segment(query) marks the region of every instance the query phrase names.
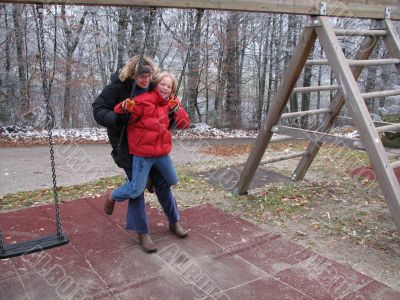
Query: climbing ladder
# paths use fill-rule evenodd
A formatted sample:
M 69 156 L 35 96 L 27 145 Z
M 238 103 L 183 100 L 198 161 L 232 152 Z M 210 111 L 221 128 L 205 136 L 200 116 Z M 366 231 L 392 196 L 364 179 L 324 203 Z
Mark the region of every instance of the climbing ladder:
M 400 40 L 390 19 L 390 11 L 386 11 L 386 19 L 378 21 L 380 29 L 357 30 L 334 29 L 325 15 L 311 17 L 300 39 L 282 80 L 282 85 L 278 88 L 275 98 L 271 103 L 267 116 L 261 127 L 255 144 L 241 173 L 236 189 L 238 194 L 245 194 L 273 134 L 277 133 L 310 140 L 306 150 L 297 154 L 287 155 L 281 159 L 301 157 L 299 162 L 292 176 L 292 180 L 302 180 L 323 143 L 328 143 L 358 149 L 365 149 L 398 230 L 400 231 L 400 187 L 394 172 L 394 168 L 400 165 L 400 161 L 390 163 L 378 133 L 388 131 L 400 131 L 400 124 L 387 124 L 376 128 L 364 100 L 379 97 L 400 95 L 400 89 L 367 93 L 361 93 L 356 81 L 365 66 L 372 66 L 394 64 L 400 75 Z M 283 113 L 292 92 L 299 93 L 337 89 L 329 108 L 284 114 Z M 302 70 L 305 65 L 330 65 L 336 77 L 337 85 L 294 88 Z M 359 132 L 360 140 L 349 138 L 341 138 L 327 133 L 330 129 L 345 103 Z M 280 119 L 308 115 L 323 115 L 322 120 L 316 131 L 307 130 L 278 125 Z M 346 59 L 337 36 L 364 36 L 361 46 L 353 59 Z M 388 59 L 368 59 L 381 38 L 392 58 Z M 307 60 L 317 36 L 327 59 L 313 60 Z

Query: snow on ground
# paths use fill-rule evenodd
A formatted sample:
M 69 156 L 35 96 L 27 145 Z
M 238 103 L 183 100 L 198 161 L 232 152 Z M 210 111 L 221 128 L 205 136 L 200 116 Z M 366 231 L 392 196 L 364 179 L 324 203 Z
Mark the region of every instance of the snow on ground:
M 0 127 L 0 146 L 22 146 L 47 144 L 48 133 L 47 130 L 37 130 L 28 126 L 14 126 L 8 126 Z M 172 132 L 175 139 L 189 139 L 212 138 L 222 139 L 223 138 L 243 138 L 248 137 L 253 138 L 257 137 L 258 131 L 256 130 L 228 129 L 219 129 L 215 128 L 203 123 L 198 123 L 185 130 L 176 130 Z M 78 129 L 53 129 L 52 135 L 56 143 L 108 143 L 107 133 L 105 128 L 80 128 Z M 355 138 L 358 138 L 358 132 L 351 127 L 344 127 L 332 130 L 331 134 Z M 275 138 L 281 135 L 274 135 Z
M 183 139 L 210 138 L 230 138 L 253 137 L 257 137 L 257 130 L 220 129 L 214 128 L 202 123 L 192 125 L 190 129 L 173 131 L 174 138 Z M 96 142 L 108 142 L 107 132 L 105 128 L 81 128 L 77 129 L 52 129 L 52 137 L 59 142 L 66 141 L 70 141 L 87 142 L 91 143 Z M 5 141 L 9 142 L 16 141 L 28 143 L 31 141 L 46 141 L 48 136 L 47 130 L 37 130 L 29 126 L 11 126 L 0 127 L 0 144 Z

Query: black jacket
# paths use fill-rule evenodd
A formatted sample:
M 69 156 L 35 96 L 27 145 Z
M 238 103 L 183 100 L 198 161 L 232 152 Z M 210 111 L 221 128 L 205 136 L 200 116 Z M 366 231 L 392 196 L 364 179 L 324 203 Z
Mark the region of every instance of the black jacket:
M 124 127 L 117 126 L 117 115 L 113 110 L 115 105 L 124 100 L 132 96 L 133 81 L 128 81 L 124 82 L 120 81 L 117 74 L 111 74 L 111 83 L 106 86 L 101 93 L 92 104 L 93 110 L 93 116 L 97 123 L 107 128 L 107 131 L 110 143 L 113 149 L 114 153 L 119 142 L 122 130 Z M 129 153 L 127 140 L 126 127 L 125 128 L 125 132 L 123 136 L 121 147 L 119 154 L 119 158 L 116 162 L 119 167 L 124 168 L 131 168 L 131 156 Z

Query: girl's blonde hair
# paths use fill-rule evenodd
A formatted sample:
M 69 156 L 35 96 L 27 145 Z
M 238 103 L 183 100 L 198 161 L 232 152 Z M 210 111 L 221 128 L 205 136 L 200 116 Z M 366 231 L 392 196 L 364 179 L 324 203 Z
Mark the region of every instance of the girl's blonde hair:
M 135 55 L 128 60 L 122 69 L 120 69 L 119 74 L 119 79 L 123 82 L 135 78 L 138 71 L 140 56 L 141 55 Z M 157 72 L 157 67 L 155 63 L 151 58 L 147 56 L 143 56 L 142 64 L 141 67 L 148 66 L 151 68 L 153 74 Z
M 153 86 L 156 87 L 165 77 L 169 77 L 172 81 L 172 88 L 170 98 L 173 98 L 175 95 L 177 88 L 177 80 L 175 76 L 173 74 L 169 72 L 164 71 L 155 75 L 153 81 Z

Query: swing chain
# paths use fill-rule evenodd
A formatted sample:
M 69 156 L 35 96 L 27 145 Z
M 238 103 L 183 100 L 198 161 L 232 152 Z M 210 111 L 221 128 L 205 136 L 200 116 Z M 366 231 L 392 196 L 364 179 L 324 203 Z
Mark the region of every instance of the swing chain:
M 45 100 L 46 110 L 46 123 L 48 134 L 48 142 L 50 149 L 50 154 L 52 177 L 53 187 L 54 201 L 56 213 L 56 224 L 57 236 L 60 240 L 64 240 L 64 235 L 61 223 L 60 216 L 60 212 L 58 191 L 56 178 L 55 163 L 53 144 L 54 145 L 52 134 L 52 130 L 50 106 L 50 99 L 47 77 L 47 71 L 45 55 L 45 45 L 43 27 L 43 4 L 37 4 L 36 7 L 38 13 L 39 21 L 40 48 L 40 56 L 42 71 L 43 78 L 42 79 L 42 86 Z
M 190 57 L 191 49 L 193 48 L 194 44 L 194 39 L 196 30 L 200 30 L 200 25 L 201 19 L 204 13 L 204 10 L 202 9 L 198 9 L 196 15 L 196 24 L 194 29 L 192 33 L 191 34 L 189 42 L 189 46 L 184 63 L 182 69 L 175 94 L 175 96 L 177 96 L 183 79 L 185 72 L 186 67 L 188 62 L 188 58 Z

